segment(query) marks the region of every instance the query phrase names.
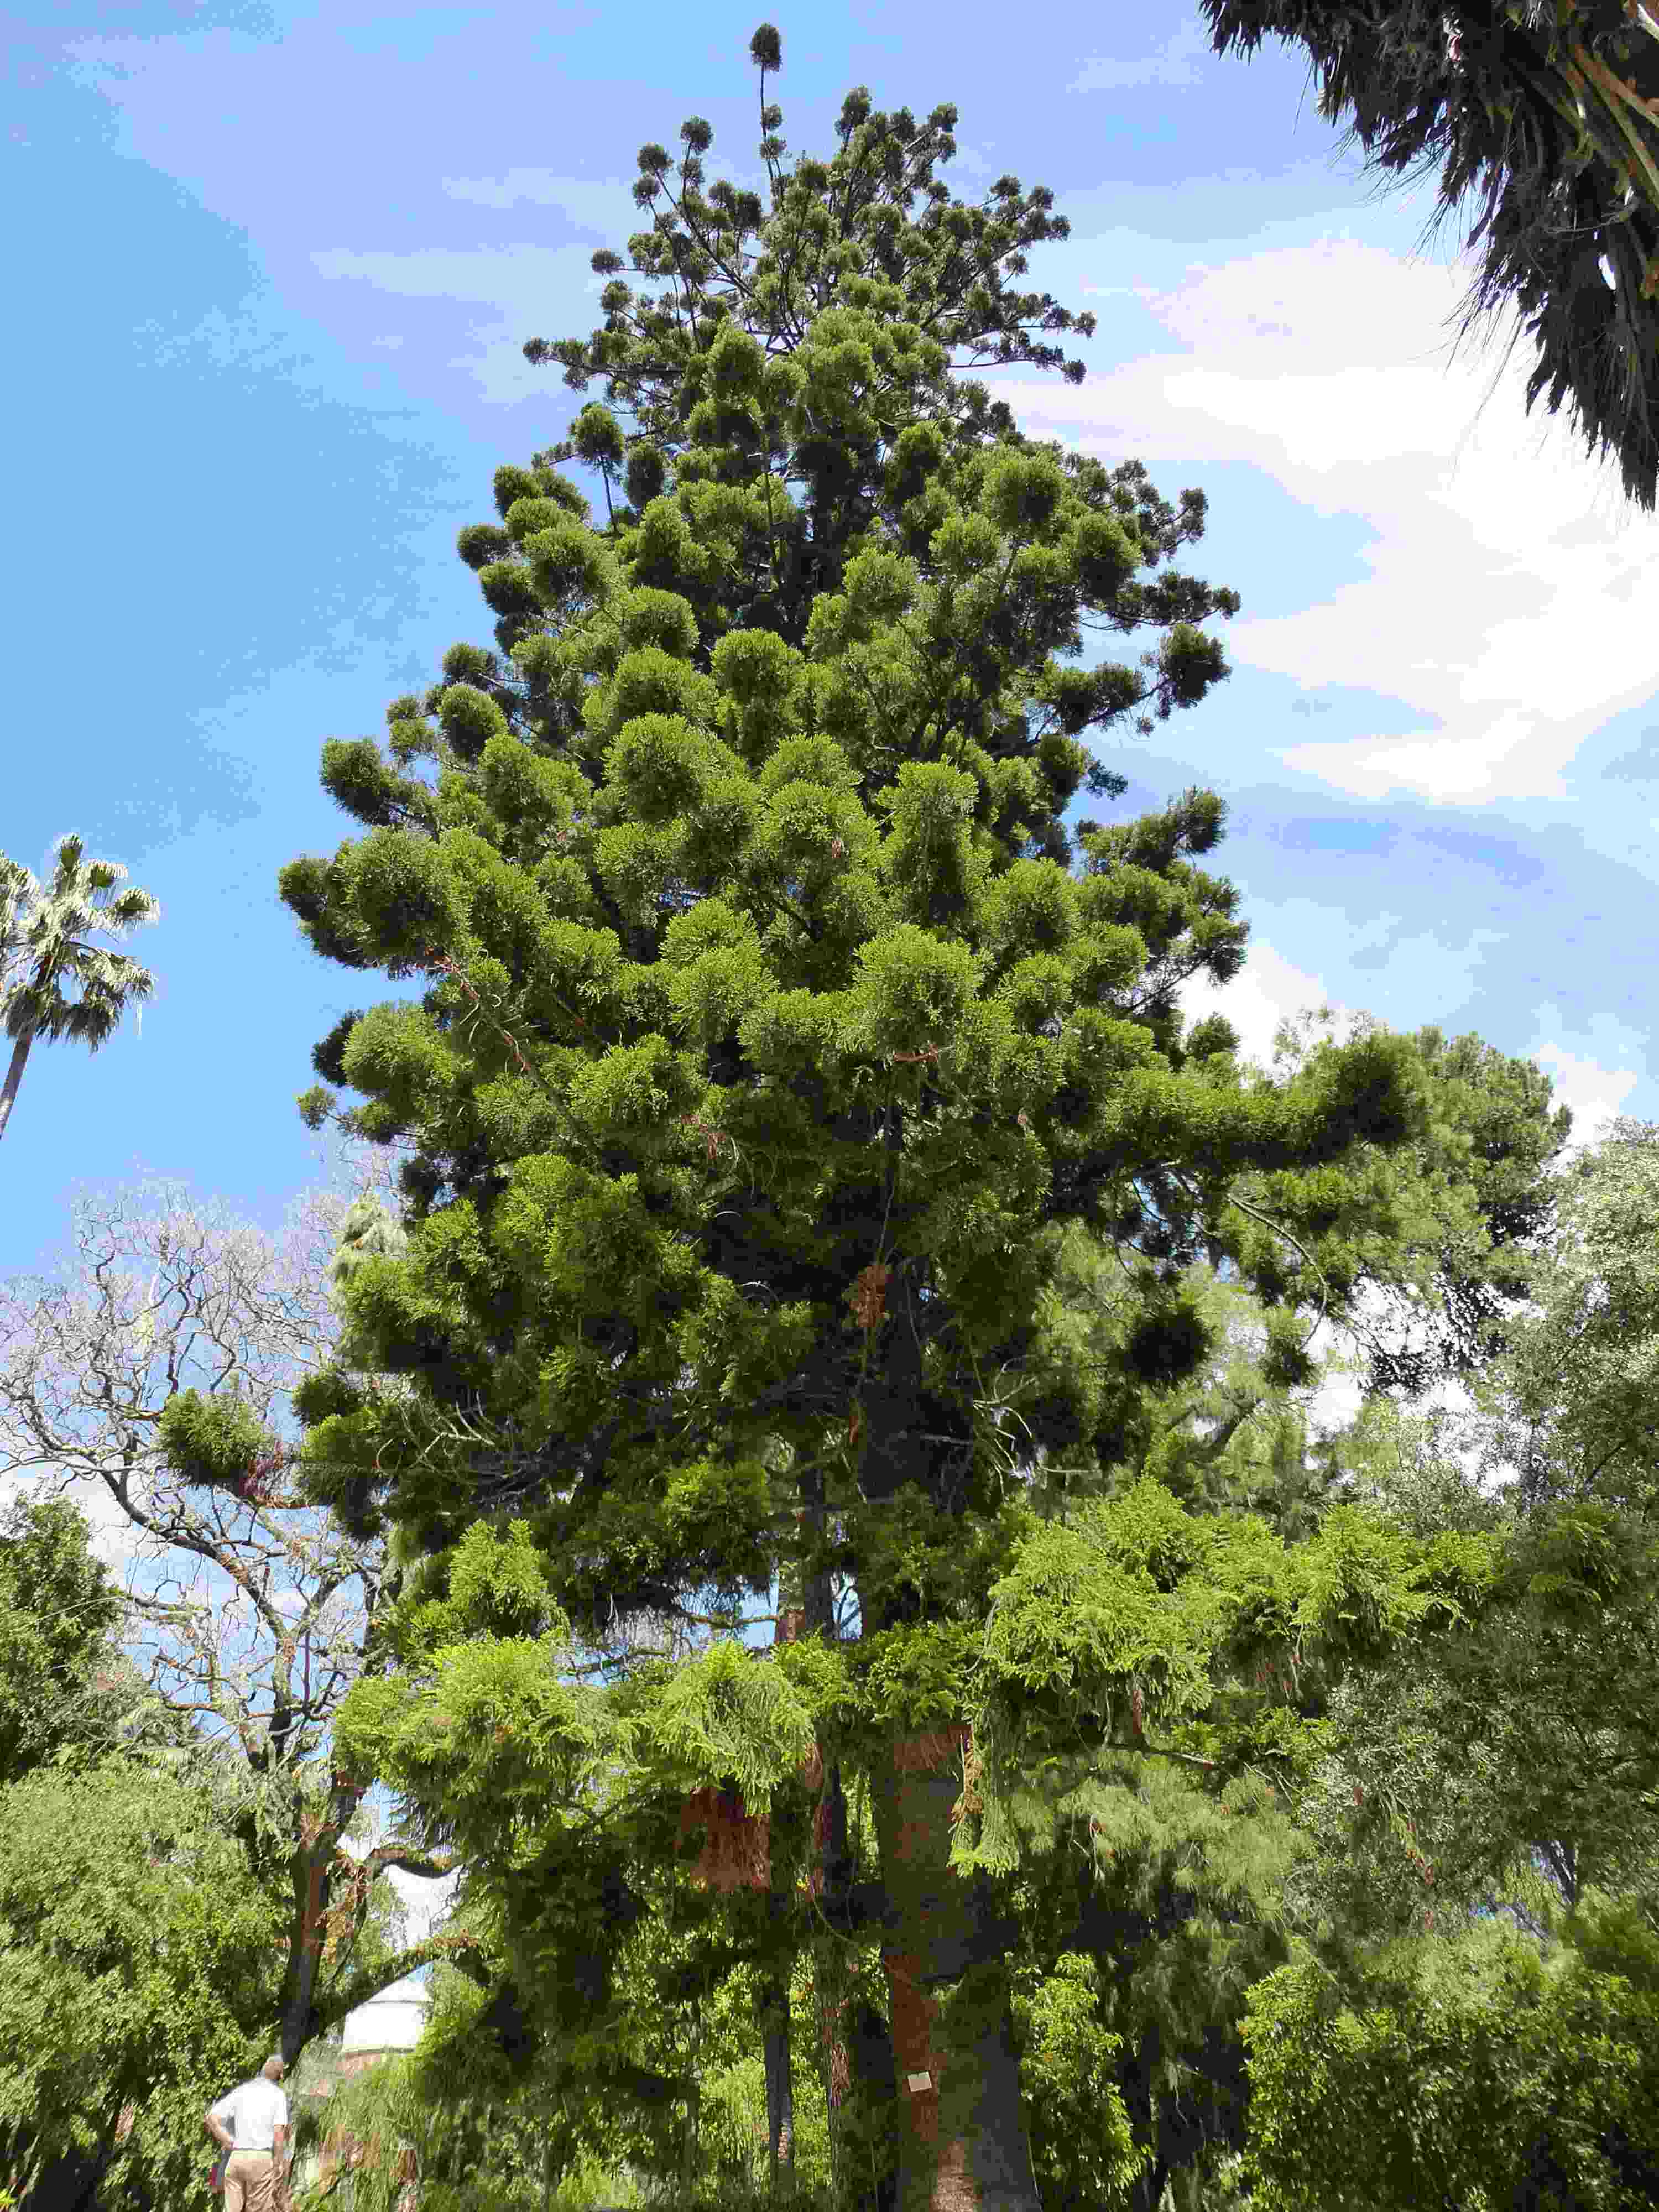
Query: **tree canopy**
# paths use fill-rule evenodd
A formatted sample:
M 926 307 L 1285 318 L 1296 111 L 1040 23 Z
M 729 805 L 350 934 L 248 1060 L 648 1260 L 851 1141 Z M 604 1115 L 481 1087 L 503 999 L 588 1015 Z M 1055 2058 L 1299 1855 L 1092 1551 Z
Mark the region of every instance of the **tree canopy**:
M 106 1569 L 93 1554 L 83 1516 L 64 1502 L 15 1498 L 0 1530 L 0 1787 L 21 1778 L 73 1738 L 73 1702 L 89 1692 L 114 1631 L 125 1620 L 125 1604 Z
M 200 1789 L 118 1756 L 79 1774 L 43 1768 L 6 1788 L 0 1840 L 0 2154 L 14 2171 L 37 2174 L 67 2160 L 91 2160 L 95 2178 L 112 2191 L 141 2180 L 144 2203 L 172 2201 L 200 2181 L 205 2104 L 255 2069 L 269 2049 L 280 1972 L 270 1946 L 270 1899 L 251 1877 L 241 1850 Z
M 331 1761 L 327 1741 L 331 1714 L 351 1679 L 375 1661 L 376 1610 L 388 1569 L 382 1547 L 357 1545 L 292 1493 L 284 1470 L 294 1442 L 285 1402 L 296 1378 L 325 1361 L 337 1331 L 333 1287 L 366 1250 L 396 1250 L 400 1234 L 375 1200 L 327 1191 L 306 1193 L 276 1238 L 173 1181 L 81 1193 L 71 1208 L 71 1257 L 61 1269 L 0 1281 L 0 1468 L 49 1492 L 89 1485 L 134 1550 L 130 1589 L 121 1594 L 84 1553 L 84 1523 L 64 1498 L 36 1494 L 31 1545 L 0 1550 L 0 1591 L 14 1584 L 27 1604 L 0 1673 L 0 1751 L 18 1731 L 51 1729 L 82 1751 L 143 1748 L 210 1787 L 228 1832 L 240 1838 L 252 1877 L 270 1882 L 287 1954 L 277 2040 L 291 2064 L 307 2041 L 434 1954 L 384 1940 L 396 1917 L 387 1872 L 443 1873 L 447 1863 L 390 1838 L 354 1854 L 367 1835 L 362 1787 Z M 72 1713 L 60 1692 L 97 1622 L 118 1620 L 137 1653 L 101 1655 L 99 1688 L 83 1684 Z

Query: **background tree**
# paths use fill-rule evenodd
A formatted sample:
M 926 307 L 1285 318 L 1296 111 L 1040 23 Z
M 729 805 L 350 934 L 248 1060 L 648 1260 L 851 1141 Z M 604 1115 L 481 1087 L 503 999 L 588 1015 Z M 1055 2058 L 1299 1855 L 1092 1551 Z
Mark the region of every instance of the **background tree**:
M 82 840 L 72 833 L 56 842 L 51 882 L 44 890 L 28 871 L 0 854 L 0 1011 L 13 1048 L 0 1097 L 0 1136 L 5 1132 L 30 1050 L 36 1041 L 78 1041 L 94 1052 L 114 1032 L 127 1006 L 153 996 L 155 978 L 130 956 L 86 941 L 96 933 L 123 937 L 132 927 L 160 918 L 159 901 L 137 886 L 117 892 L 128 871 L 111 860 L 84 860 Z M 76 987 L 76 996 L 65 997 L 65 984 Z
M 349 1016 L 317 1048 L 318 1073 L 359 1091 L 358 1133 L 407 1142 L 408 1254 L 365 1261 L 345 1286 L 344 1364 L 409 1377 L 406 1395 L 376 1400 L 337 1373 L 301 1384 L 307 1486 L 364 1534 L 390 1516 L 412 1553 L 399 1613 L 443 1605 L 467 1533 L 530 1540 L 542 1584 L 489 1548 L 466 1554 L 473 1609 L 416 1676 L 356 1688 L 338 1718 L 354 1753 L 486 1838 L 563 1763 L 613 1761 L 627 1820 L 548 1826 L 536 1861 L 542 1896 L 591 1888 L 693 1806 L 712 1875 L 806 1835 L 807 1773 L 843 1766 L 867 1784 L 878 1838 L 905 2207 L 930 2202 L 944 2173 L 1012 2206 L 1033 2197 L 1011 2028 L 1012 1884 L 1028 1856 L 1109 1852 L 1134 1826 L 1133 1777 L 1149 1759 L 1192 1765 L 1177 1817 L 1199 1838 L 1268 1798 L 1239 1769 L 1292 1756 L 1322 1692 L 1267 1654 L 1389 1634 L 1480 1583 L 1480 1547 L 1370 1534 L 1349 1510 L 1294 1553 L 1261 1523 L 1187 1516 L 1157 1482 L 1101 1499 L 1138 1462 L 1150 1406 L 1200 1364 L 1206 1335 L 1184 1276 L 1196 1257 L 1229 1264 L 1267 1303 L 1267 1373 L 1303 1380 L 1311 1325 L 1388 1270 L 1395 1210 L 1376 1158 L 1424 1125 L 1420 1060 L 1397 1038 L 1362 1037 L 1279 1083 L 1243 1081 L 1224 1028 L 1183 1029 L 1180 987 L 1236 973 L 1245 938 L 1232 886 L 1200 871 L 1224 811 L 1201 792 L 1118 829 L 1061 820 L 1076 790 L 1121 791 L 1080 740 L 1141 706 L 1194 706 L 1226 667 L 1200 623 L 1237 598 L 1155 566 L 1202 528 L 1201 494 L 1170 510 L 1143 474 L 1031 445 L 951 369 L 947 343 L 1013 347 L 1030 313 L 1003 285 L 1044 202 L 1004 179 L 976 210 L 934 178 L 955 115 L 886 116 L 850 94 L 833 158 L 785 170 L 764 85 L 777 39 L 757 34 L 774 206 L 701 183 L 708 126 L 690 118 L 679 164 L 643 148 L 633 269 L 669 284 L 647 301 L 613 283 L 602 332 L 551 351 L 632 413 L 584 409 L 572 448 L 608 476 L 606 529 L 550 463 L 497 472 L 497 526 L 465 532 L 506 659 L 457 646 L 431 693 L 392 702 L 389 742 L 325 747 L 323 781 L 368 834 L 283 871 L 283 895 L 325 955 L 431 979 L 422 1000 Z M 665 1676 L 636 1668 L 589 1711 L 559 1676 L 611 1612 L 649 1607 L 726 1632 Z M 1085 1373 L 1044 1333 L 1064 1239 L 1074 1229 L 1112 1250 L 1114 1355 Z M 835 1568 L 856 1592 L 856 1644 L 805 1637 L 748 1660 L 734 1630 L 786 1565 L 806 1585 Z M 1123 632 L 1165 631 L 1140 668 L 1073 666 L 1085 626 Z M 1170 1562 L 1158 1604 L 1109 1629 L 1151 1547 Z M 1223 1587 L 1239 1575 L 1276 1594 L 1232 1636 Z M 1277 1215 L 1233 1200 L 1251 1172 L 1284 1178 Z M 525 1936 L 524 1972 L 553 1978 L 567 1945 Z M 1006 1432 L 1016 1420 L 1044 1473 L 1022 1483 Z
M 1652 2195 L 1655 2168 L 1645 2063 L 1659 1961 L 1659 1782 L 1651 1726 L 1659 1624 L 1659 1537 L 1642 1474 L 1641 1437 L 1606 1402 L 1641 1365 L 1649 1318 L 1638 1291 L 1655 1217 L 1643 1194 L 1651 1148 L 1641 1127 L 1626 1124 L 1574 1163 L 1509 1348 L 1476 1386 L 1486 1412 L 1422 1419 L 1373 1398 L 1344 1442 L 1350 1483 L 1405 1528 L 1498 1531 L 1503 1560 L 1477 1622 L 1420 1640 L 1410 1660 L 1354 1669 L 1330 1701 L 1326 1756 L 1310 1777 L 1297 1808 L 1314 1844 L 1290 1886 L 1299 1935 L 1294 1963 L 1250 1992 L 1250 2157 L 1268 2205 L 1323 2204 L 1341 2187 L 1376 2204 L 1422 2200 L 1638 2203 Z M 1362 2082 L 1381 2124 L 1341 2143 L 1343 2181 L 1331 2161 L 1307 2153 Z M 1531 1390 L 1535 1419 L 1516 1418 L 1516 1399 Z
M 1650 1516 L 1659 1499 L 1659 1127 L 1620 1118 L 1599 1144 L 1580 1154 L 1562 1182 L 1558 1230 L 1531 1292 L 1531 1310 L 1514 1322 L 1512 1347 L 1478 1394 L 1491 1424 L 1485 1453 L 1488 1466 L 1514 1471 L 1525 1501 L 1595 1498 Z
M 1519 311 L 1513 345 L 1524 326 L 1539 351 L 1527 391 L 1528 409 L 1547 383 L 1552 414 L 1566 396 L 1589 446 L 1617 453 L 1626 494 L 1651 512 L 1659 465 L 1659 19 L 1638 0 L 1201 0 L 1215 52 L 1250 53 L 1269 33 L 1306 47 L 1321 81 L 1320 112 L 1333 119 L 1347 109 L 1369 159 L 1389 172 L 1444 164 L 1432 232 L 1473 183 L 1483 186 L 1486 210 L 1469 241 L 1486 237 L 1480 275 L 1463 309 L 1462 329 L 1510 299 Z
M 298 1201 L 276 1239 L 173 1182 L 81 1195 L 73 1209 L 74 1263 L 55 1279 L 19 1277 L 0 1283 L 0 1468 L 30 1480 L 40 1531 L 70 1510 L 50 1494 L 92 1486 L 134 1541 L 125 1593 L 114 1599 L 142 1676 L 137 1692 L 112 1668 L 77 1728 L 120 1741 L 198 1729 L 216 1743 L 214 1785 L 258 1877 L 279 1886 L 284 1928 L 281 2039 L 288 2059 L 347 2011 L 437 1954 L 431 1942 L 398 1948 L 386 1939 L 398 1914 L 387 1871 L 443 1872 L 448 1862 L 391 1838 L 357 1856 L 344 1843 L 362 1840 L 362 1783 L 329 1759 L 329 1723 L 344 1689 L 374 1658 L 374 1621 L 389 1570 L 380 1547 L 357 1547 L 294 1497 L 285 1473 L 287 1400 L 295 1381 L 325 1361 L 337 1330 L 332 1284 L 368 1246 L 395 1249 L 396 1234 L 373 1203 L 324 1189 Z M 29 1677 L 82 1650 L 77 1614 L 39 1628 Z
M 1632 1900 L 1659 1926 L 1659 1763 L 1650 1725 L 1659 1621 L 1659 1553 L 1651 1534 L 1597 1505 L 1548 1508 L 1512 1527 L 1503 1573 L 1478 1631 L 1425 1641 L 1415 1668 L 1361 1675 L 1346 1684 L 1331 1714 L 1330 1761 L 1308 1808 L 1324 1847 L 1321 1894 L 1342 1897 L 1338 1919 L 1347 1933 L 1397 1932 L 1426 1911 L 1435 1925 L 1504 1910 L 1523 1925 L 1552 1933 L 1551 1886 L 1570 1907 L 1590 1884 Z
M 1659 1911 L 1659 1780 L 1651 1746 L 1652 1656 L 1658 1638 L 1650 1410 L 1659 1186 L 1651 1130 L 1625 1121 L 1575 1160 L 1564 1176 L 1553 1228 L 1533 1259 L 1529 1309 L 1508 1322 L 1509 1348 L 1477 1379 L 1474 1411 L 1422 1419 L 1375 1399 L 1344 1441 L 1354 1486 L 1417 1533 L 1453 1527 L 1505 1530 L 1512 1561 L 1480 1634 L 1425 1644 L 1405 1674 L 1388 1669 L 1344 1691 L 1324 1811 L 1332 1876 L 1348 1884 L 1344 1917 L 1399 1927 L 1415 1886 L 1400 1848 L 1410 1823 L 1413 1863 L 1434 1864 L 1436 1915 L 1504 1901 L 1527 1923 L 1548 1930 L 1550 1890 L 1568 1908 L 1588 1883 Z
M 84 1516 L 67 1503 L 16 1497 L 0 1527 L 0 1787 L 46 1763 L 70 1735 L 72 1703 L 88 1693 L 107 1650 L 110 1632 L 124 1619 L 125 1607 L 107 1571 L 92 1553 Z
M 1388 1265 L 1372 1271 L 1350 1327 L 1364 1350 L 1370 1389 L 1417 1400 L 1447 1382 L 1468 1385 L 1494 1367 L 1530 1291 L 1534 1268 L 1552 1235 L 1560 1178 L 1556 1168 L 1572 1129 L 1571 1109 L 1555 1103 L 1550 1078 L 1532 1060 L 1502 1054 L 1472 1033 L 1450 1040 L 1429 1025 L 1402 1038 L 1421 1067 L 1429 1109 L 1423 1127 L 1405 1145 L 1373 1157 L 1371 1166 L 1389 1194 L 1394 1213 Z M 1280 1025 L 1273 1060 L 1280 1075 L 1306 1067 L 1335 1041 L 1337 1018 L 1325 1008 Z M 1243 1194 L 1273 1215 L 1281 1197 L 1278 1179 L 1266 1176 L 1247 1186 Z M 1355 1036 L 1386 1033 L 1386 1025 L 1363 1013 L 1348 1025 Z
M 1401 2212 L 1423 2204 L 1602 2205 L 1638 2212 L 1659 2188 L 1659 1942 L 1626 1911 L 1592 1894 L 1564 1928 L 1568 1940 L 1553 1960 L 1510 1930 L 1491 1926 L 1449 1943 L 1395 1947 L 1358 1996 L 1336 1986 L 1306 1959 L 1279 1971 L 1250 1992 L 1250 2143 L 1243 2170 L 1254 2212 L 1320 2212 L 1346 2204 Z
M 270 1901 L 207 1793 L 137 1762 L 114 1757 L 82 1773 L 42 1768 L 5 1787 L 0 1823 L 0 2155 L 27 2202 L 86 2205 L 101 2187 L 106 2200 L 152 2206 L 179 2202 L 203 2177 L 202 2110 L 230 2083 L 248 2076 L 267 2049 L 280 1978 L 270 1942 Z

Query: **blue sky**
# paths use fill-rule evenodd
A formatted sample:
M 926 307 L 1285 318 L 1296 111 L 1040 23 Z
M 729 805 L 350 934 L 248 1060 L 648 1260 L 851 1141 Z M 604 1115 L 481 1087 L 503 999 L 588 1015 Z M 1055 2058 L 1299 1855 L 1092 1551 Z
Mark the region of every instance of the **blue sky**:
M 132 947 L 159 975 L 158 1000 L 92 1062 L 68 1046 L 35 1051 L 4 1142 L 3 1269 L 49 1266 L 63 1248 L 76 1183 L 178 1175 L 274 1227 L 315 1162 L 291 1100 L 312 1081 L 308 1048 L 372 983 L 314 959 L 275 896 L 276 870 L 299 852 L 330 852 L 347 829 L 315 780 L 324 739 L 380 731 L 388 699 L 430 681 L 453 641 L 489 638 L 490 619 L 453 545 L 463 524 L 491 516 L 491 472 L 558 437 L 576 402 L 521 343 L 589 331 L 599 316 L 589 255 L 633 229 L 634 149 L 697 112 L 714 125 L 714 173 L 752 176 L 757 104 L 746 47 L 762 0 L 666 9 L 263 6 L 229 0 L 40 0 L 10 15 L 3 94 L 14 341 L 0 368 L 13 434 L 12 736 L 0 848 L 40 871 L 51 839 L 72 827 L 162 901 Z M 1199 781 L 1231 800 L 1232 830 L 1213 863 L 1242 886 L 1255 950 L 1224 1003 L 1258 1049 L 1279 1014 L 1324 1000 L 1408 1027 L 1431 1020 L 1540 1060 L 1591 1131 L 1613 1110 L 1656 1118 L 1651 920 L 1659 860 L 1659 674 L 1642 606 L 1659 535 L 1562 422 L 1522 412 L 1528 343 L 1504 366 L 1505 326 L 1451 353 L 1455 310 L 1472 272 L 1455 218 L 1423 247 L 1433 183 L 1384 191 L 1317 112 L 1299 52 L 1218 58 L 1179 0 L 1112 9 L 1050 4 L 1032 39 L 985 8 L 779 8 L 786 135 L 793 150 L 824 149 L 843 92 L 861 82 L 881 106 L 958 104 L 958 190 L 1008 171 L 1054 188 L 1073 236 L 1034 255 L 1032 279 L 1100 318 L 1082 387 L 1017 374 L 1000 381 L 1028 430 L 1146 464 L 1164 495 L 1202 484 L 1211 526 L 1184 565 L 1243 597 L 1224 634 L 1234 675 L 1197 710 L 1101 748 L 1132 781 L 1125 813 Z
M 67 1046 L 36 1050 L 7 1136 L 4 1265 L 42 1262 L 62 1244 L 70 1184 L 147 1169 L 185 1176 L 274 1222 L 311 1164 L 291 1098 L 312 1079 L 307 1051 L 364 983 L 313 958 L 274 895 L 277 866 L 344 832 L 314 773 L 325 738 L 380 731 L 389 697 L 431 679 L 447 644 L 490 629 L 454 533 L 490 513 L 490 473 L 559 434 L 574 396 L 520 356 L 525 337 L 586 331 L 598 316 L 588 256 L 632 228 L 633 149 L 697 111 L 714 123 L 717 164 L 754 162 L 756 82 L 744 51 L 758 3 L 614 11 L 64 0 L 15 15 L 4 99 L 8 205 L 30 210 L 12 260 L 15 344 L 3 367 L 22 547 L 13 583 L 12 755 L 0 848 L 40 870 L 51 838 L 73 826 L 161 898 L 163 919 L 134 945 L 160 976 L 159 999 L 93 1062 Z M 1257 951 L 1235 1001 L 1262 1040 L 1279 1006 L 1326 997 L 1407 1026 L 1430 1018 L 1540 1057 L 1583 1106 L 1659 1114 L 1649 1066 L 1659 703 L 1638 590 L 1659 536 L 1561 424 L 1521 409 L 1528 350 L 1470 340 L 1449 370 L 1459 227 L 1414 257 L 1432 190 L 1383 194 L 1317 113 L 1300 54 L 1272 44 L 1249 63 L 1210 55 L 1195 15 L 1152 0 L 1132 10 L 1047 9 L 1042 40 L 1008 40 L 988 10 L 863 5 L 783 16 L 785 133 L 794 149 L 823 147 L 842 92 L 861 81 L 884 105 L 957 100 L 963 189 L 1006 169 L 1054 187 L 1073 235 L 1039 254 L 1033 277 L 1100 317 L 1085 385 L 1003 378 L 1027 428 L 1146 463 L 1165 494 L 1201 483 L 1212 525 L 1188 565 L 1244 599 L 1225 635 L 1235 673 L 1199 710 L 1105 748 L 1133 781 L 1125 809 L 1207 782 L 1234 806 L 1218 865 L 1242 885 Z

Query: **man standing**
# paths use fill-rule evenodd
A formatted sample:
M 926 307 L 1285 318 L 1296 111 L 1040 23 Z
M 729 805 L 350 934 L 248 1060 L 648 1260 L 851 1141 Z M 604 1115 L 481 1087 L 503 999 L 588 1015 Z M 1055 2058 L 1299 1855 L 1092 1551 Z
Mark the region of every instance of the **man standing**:
M 280 2085 L 285 2069 L 281 2055 L 274 2053 L 266 2060 L 259 2075 L 237 2087 L 209 2109 L 204 2125 L 212 2139 L 229 2154 L 224 2172 L 224 2212 L 276 2212 L 285 2196 L 289 2115 L 286 2097 Z

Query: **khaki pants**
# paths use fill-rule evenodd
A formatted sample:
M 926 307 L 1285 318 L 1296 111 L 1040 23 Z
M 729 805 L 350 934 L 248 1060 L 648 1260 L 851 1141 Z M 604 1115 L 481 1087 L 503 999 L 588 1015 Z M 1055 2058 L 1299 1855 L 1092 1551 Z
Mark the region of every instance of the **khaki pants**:
M 223 2200 L 224 2212 L 276 2212 L 279 2198 L 275 2185 L 276 2175 L 273 2154 L 268 2151 L 238 2150 L 231 2154 L 225 2168 Z

